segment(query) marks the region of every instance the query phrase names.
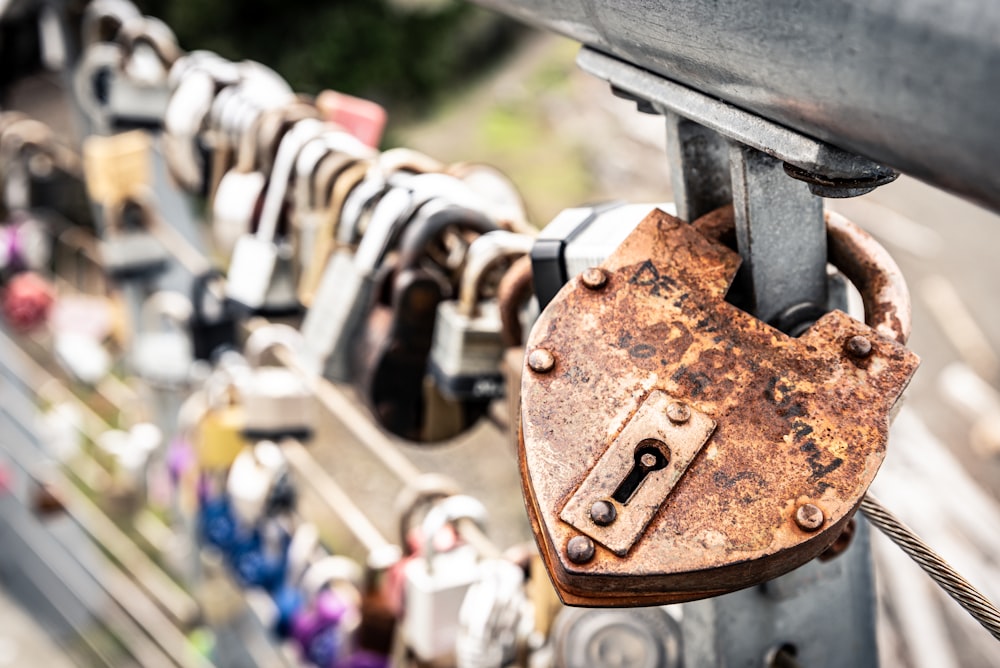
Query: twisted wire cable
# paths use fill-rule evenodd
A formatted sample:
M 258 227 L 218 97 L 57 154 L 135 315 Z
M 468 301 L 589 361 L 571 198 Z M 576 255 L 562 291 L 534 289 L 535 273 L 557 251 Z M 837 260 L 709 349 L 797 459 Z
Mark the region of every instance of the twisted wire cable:
M 870 521 L 919 565 L 941 587 L 974 618 L 998 640 L 1000 640 L 1000 610 L 920 539 L 917 535 L 890 512 L 875 498 L 869 492 L 863 500 L 860 507 Z

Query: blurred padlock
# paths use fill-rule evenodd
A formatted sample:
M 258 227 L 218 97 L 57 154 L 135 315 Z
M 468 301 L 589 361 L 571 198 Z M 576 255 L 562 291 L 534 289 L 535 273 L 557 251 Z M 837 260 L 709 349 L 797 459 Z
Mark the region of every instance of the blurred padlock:
M 263 355 L 277 346 L 297 356 L 301 355 L 303 345 L 301 336 L 298 331 L 288 325 L 272 324 L 257 328 L 248 338 L 245 344 L 246 357 L 252 368 L 241 386 L 246 410 L 243 434 L 247 440 L 279 440 L 289 438 L 304 441 L 311 439 L 317 427 L 318 412 L 314 397 L 298 373 L 286 367 L 262 364 Z
M 327 89 L 320 92 L 316 100 L 316 104 L 325 119 L 343 127 L 367 146 L 373 148 L 378 148 L 387 118 L 386 110 L 375 102 Z
M 23 209 L 12 212 L 0 228 L 0 277 L 8 277 L 22 271 L 29 270 L 38 272 L 47 269 L 52 253 L 52 245 L 51 236 L 43 221 Z
M 282 137 L 263 203 L 256 232 L 242 235 L 235 244 L 227 282 L 227 296 L 251 312 L 256 312 L 263 308 L 292 307 L 298 303 L 290 264 L 292 260 L 290 248 L 285 256 L 279 246 L 278 227 L 295 158 L 303 145 L 327 128 L 324 124 L 314 119 L 305 119 L 297 124 Z M 279 269 L 279 262 L 285 266 Z M 287 287 L 282 281 L 287 280 Z
M 194 360 L 192 343 L 184 327 L 191 317 L 192 311 L 191 302 L 182 294 L 171 291 L 157 291 L 147 298 L 142 305 L 138 330 L 133 340 L 132 367 L 135 373 L 154 388 L 176 390 L 185 386 L 190 379 L 192 364 Z
M 14 275 L 3 289 L 2 304 L 4 319 L 10 328 L 19 333 L 32 332 L 45 324 L 55 299 L 55 292 L 51 284 L 38 274 L 30 271 L 26 271 Z
M 105 228 L 101 246 L 102 260 L 110 279 L 121 281 L 147 281 L 166 271 L 171 258 L 167 250 L 154 235 L 155 228 L 163 224 L 158 215 L 155 202 L 148 196 L 133 196 L 111 206 L 105 213 Z
M 360 619 L 360 593 L 358 589 L 363 571 L 357 563 L 343 556 L 326 556 L 310 565 L 302 577 L 301 586 L 305 600 L 304 606 L 292 623 L 292 634 L 299 647 L 302 659 L 316 666 L 341 666 L 354 650 L 354 638 Z
M 147 133 L 137 130 L 109 136 L 90 135 L 84 141 L 82 147 L 83 164 L 89 197 L 109 208 L 131 197 L 145 195 L 152 180 L 151 139 Z
M 679 623 L 662 607 L 625 609 L 599 609 L 565 608 L 556 619 L 551 636 L 557 668 L 610 668 L 625 665 L 641 668 L 681 668 L 683 661 L 681 650 L 682 635 Z
M 517 657 L 519 645 L 525 644 L 533 624 L 531 609 L 525 593 L 525 575 L 521 567 L 504 559 L 491 559 L 479 562 L 479 578 L 467 591 L 459 612 L 459 623 L 456 640 L 456 663 L 458 668 L 483 668 L 511 665 Z
M 249 444 L 242 448 L 232 464 L 227 477 L 226 492 L 231 504 L 235 518 L 242 526 L 251 527 L 263 519 L 272 493 L 279 480 L 287 472 L 287 463 L 280 449 L 274 442 L 262 441 L 255 444 Z
M 245 425 L 246 415 L 235 379 L 228 374 L 217 372 L 206 381 L 205 393 L 206 409 L 195 430 L 193 440 L 199 469 L 203 471 L 225 471 L 231 466 L 244 446 L 242 432 Z
M 452 205 L 443 197 L 422 205 L 404 231 L 397 258 L 380 271 L 382 285 L 377 285 L 373 293 L 375 298 L 361 335 L 355 343 L 353 377 L 360 394 L 382 427 L 394 434 L 415 441 L 431 441 L 432 433 L 425 429 L 424 418 L 423 383 L 431 347 L 438 305 L 452 294 L 452 284 L 444 270 L 428 261 L 427 254 L 433 245 L 440 242 L 446 230 L 462 234 L 483 234 L 495 229 L 495 224 L 477 210 Z M 442 440 L 456 435 L 456 431 L 434 428 L 432 440 Z M 480 416 L 469 416 L 472 421 Z
M 158 129 L 162 127 L 169 96 L 167 77 L 170 67 L 180 54 L 175 36 L 165 24 L 153 17 L 127 18 L 118 34 L 122 44 L 121 59 L 116 70 L 111 72 L 107 85 L 107 107 L 109 128 L 116 130 L 131 128 Z
M 222 350 L 233 348 L 236 344 L 237 315 L 231 305 L 224 297 L 224 275 L 214 268 L 196 276 L 192 282 L 191 295 L 192 312 L 188 324 L 195 359 L 209 361 Z
M 563 210 L 540 232 L 531 251 L 535 292 L 541 310 L 545 307 L 568 280 L 590 267 L 598 266 L 635 228 L 654 206 L 672 215 L 677 209 L 672 203 L 658 204 L 629 204 L 619 201 L 609 203 Z
M 451 399 L 462 401 L 482 401 L 502 397 L 504 393 L 504 381 L 500 367 L 505 347 L 499 301 L 496 297 L 484 298 L 484 289 L 492 271 L 504 263 L 531 252 L 533 237 L 500 230 L 485 234 L 470 244 L 457 300 L 442 301 L 438 307 L 428 368 L 442 394 Z
M 445 552 L 439 552 L 435 540 L 441 530 L 455 525 L 461 521 L 472 521 L 483 529 L 486 521 L 486 508 L 473 497 L 458 495 L 443 499 L 429 510 L 421 526 L 423 537 L 422 554 L 406 564 L 405 611 L 402 624 L 402 634 L 407 646 L 417 658 L 423 661 L 435 661 L 454 656 L 461 607 L 467 591 L 480 577 L 479 555 L 471 545 L 461 544 Z

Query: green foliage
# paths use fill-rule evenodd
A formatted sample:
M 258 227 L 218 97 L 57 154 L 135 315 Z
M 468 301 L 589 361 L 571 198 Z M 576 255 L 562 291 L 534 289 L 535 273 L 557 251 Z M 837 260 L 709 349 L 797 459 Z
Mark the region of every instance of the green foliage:
M 232 59 L 254 59 L 276 69 L 296 90 L 313 94 L 327 87 L 372 99 L 388 107 L 393 115 L 423 111 L 444 90 L 463 83 L 490 64 L 512 44 L 523 30 L 517 24 L 465 2 L 448 1 L 420 10 L 400 8 L 388 0 L 331 0 L 321 3 L 292 0 L 245 0 L 238 2 L 191 0 L 144 0 L 139 3 L 145 12 L 162 18 L 175 31 L 182 46 L 187 49 L 208 49 Z

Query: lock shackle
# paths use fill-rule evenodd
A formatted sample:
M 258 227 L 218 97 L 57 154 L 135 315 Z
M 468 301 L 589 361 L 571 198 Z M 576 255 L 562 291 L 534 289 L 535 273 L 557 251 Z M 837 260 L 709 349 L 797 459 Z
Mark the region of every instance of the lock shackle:
M 422 554 L 426 561 L 428 572 L 433 570 L 433 558 L 437 553 L 435 538 L 441 530 L 450 525 L 457 527 L 457 523 L 463 520 L 473 521 L 481 530 L 485 531 L 487 520 L 487 510 L 481 502 L 473 497 L 466 495 L 453 495 L 439 501 L 430 508 L 421 524 Z
M 80 156 L 68 146 L 61 142 L 49 126 L 37 120 L 17 114 L 11 113 L 11 117 L 0 126 L 0 174 L 4 174 L 8 168 L 3 164 L 9 165 L 15 161 L 15 155 L 22 155 L 33 149 L 47 156 L 60 169 L 75 177 L 80 177 L 83 171 Z
M 213 283 L 220 282 L 224 284 L 225 276 L 220 269 L 213 267 L 195 276 L 192 281 L 190 293 L 190 300 L 192 307 L 192 317 L 201 322 L 206 321 L 206 300 L 210 297 L 215 298 L 221 309 L 224 313 L 227 303 L 224 298 L 214 294 L 210 288 Z
M 912 328 L 910 293 L 902 273 L 894 259 L 872 236 L 840 214 L 826 210 L 828 260 L 849 279 L 861 294 L 865 309 L 865 323 L 881 336 L 905 345 Z M 735 230 L 735 220 L 732 205 L 727 205 L 696 220 L 692 224 L 707 238 L 720 241 Z
M 301 122 L 306 120 L 323 122 L 315 106 L 305 100 L 302 96 L 293 94 L 290 100 L 279 106 L 266 109 L 267 113 L 262 117 L 260 126 L 251 138 L 256 141 L 257 168 L 269 176 L 273 175 L 274 163 L 281 144 L 289 133 Z
M 498 287 L 497 293 L 501 322 L 501 336 L 505 347 L 521 346 L 523 342 L 523 331 L 520 315 L 520 308 L 529 301 L 534 294 L 533 273 L 530 253 L 517 259 L 503 276 Z
M 470 318 L 476 315 L 483 280 L 490 270 L 502 262 L 516 259 L 530 253 L 534 241 L 533 237 L 504 230 L 496 230 L 484 234 L 473 241 L 468 249 L 459 291 L 458 312 Z
M 410 555 L 414 553 L 413 546 L 409 539 L 409 533 L 413 526 L 416 516 L 435 502 L 460 493 L 459 484 L 451 478 L 442 474 L 434 473 L 423 474 L 412 480 L 399 492 L 394 503 L 400 533 L 399 538 L 399 543 L 404 555 Z
M 191 301 L 184 295 L 178 292 L 170 290 L 159 290 L 150 295 L 143 303 L 140 309 L 140 326 L 142 332 L 151 332 L 157 330 L 157 320 L 162 319 L 172 324 L 178 332 L 182 332 L 185 324 L 190 320 L 193 309 Z
M 276 347 L 280 347 L 288 351 L 294 356 L 299 357 L 304 354 L 305 344 L 300 331 L 288 325 L 277 323 L 265 325 L 256 329 L 248 336 L 244 345 L 245 357 L 250 366 L 254 368 L 260 368 L 263 354 Z
M 394 176 L 404 173 L 415 175 L 438 172 L 444 168 L 444 164 L 420 152 L 410 149 L 401 147 L 387 150 L 378 155 L 362 178 L 345 193 L 342 207 L 339 213 L 335 232 L 338 245 L 348 246 L 354 243 L 359 233 L 361 220 L 366 210 L 375 205 L 390 187 L 390 181 Z
M 131 58 L 138 46 L 145 45 L 156 55 L 164 69 L 164 75 L 181 56 L 183 52 L 178 45 L 175 34 L 163 21 L 151 16 L 128 17 L 119 30 L 118 39 L 123 45 L 125 60 Z
M 528 223 L 525 203 L 522 195 L 512 180 L 500 169 L 487 163 L 463 161 L 449 165 L 444 172 L 460 179 L 488 203 L 488 210 L 492 216 L 503 222 L 511 231 L 524 234 L 534 235 L 538 232 Z
M 483 213 L 477 210 L 455 205 L 439 197 L 420 207 L 411 224 L 407 225 L 400 243 L 399 268 L 415 267 L 429 245 L 438 238 L 445 229 L 452 227 L 482 235 L 497 230 L 496 224 Z
M 323 122 L 313 118 L 305 118 L 294 123 L 288 131 L 282 135 L 267 184 L 255 235 L 259 241 L 273 242 L 277 236 L 278 227 L 290 180 L 298 153 L 308 140 L 320 134 L 327 126 Z
M 72 83 L 75 97 L 85 115 L 99 123 L 105 123 L 108 112 L 106 100 L 100 100 L 97 95 L 98 89 L 95 82 L 102 71 L 120 71 L 124 60 L 123 48 L 120 44 L 109 42 L 95 42 L 88 47 L 82 56 L 76 70 L 73 75 Z
M 325 588 L 335 588 L 341 591 L 347 590 L 355 602 L 360 602 L 360 587 L 364 577 L 363 569 L 358 563 L 347 557 L 339 555 L 329 555 L 321 558 L 309 565 L 301 576 L 301 588 L 305 595 L 307 600 L 312 600 Z
M 87 4 L 83 13 L 81 30 L 82 40 L 81 46 L 85 48 L 99 42 L 108 42 L 115 41 L 121 28 L 128 20 L 140 18 L 141 14 L 135 5 L 127 0 L 95 0 Z

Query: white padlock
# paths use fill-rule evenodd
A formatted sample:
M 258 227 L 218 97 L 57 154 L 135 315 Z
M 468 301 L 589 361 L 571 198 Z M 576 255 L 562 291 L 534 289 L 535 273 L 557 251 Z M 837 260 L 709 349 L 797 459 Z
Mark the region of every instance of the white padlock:
M 248 338 L 245 345 L 246 358 L 252 369 L 241 383 L 241 393 L 244 398 L 246 421 L 243 436 L 249 440 L 271 440 L 278 441 L 284 438 L 292 438 L 302 441 L 310 439 L 314 434 L 318 419 L 318 412 L 315 399 L 304 381 L 297 372 L 285 367 L 261 364 L 263 355 L 275 347 L 283 348 L 295 356 L 301 356 L 304 346 L 301 334 L 289 325 L 271 324 L 256 329 Z
M 404 568 L 405 586 L 405 612 L 402 624 L 404 642 L 418 658 L 428 662 L 448 659 L 454 655 L 458 634 L 460 610 L 468 590 L 480 577 L 479 555 L 471 545 L 461 544 L 445 552 L 437 552 L 436 540 L 442 530 L 463 520 L 471 520 L 483 528 L 486 520 L 486 509 L 480 502 L 470 496 L 458 495 L 445 498 L 430 509 L 421 525 L 423 548 L 421 555 L 407 563 Z
M 246 446 L 235 459 L 227 477 L 226 490 L 236 519 L 245 527 L 254 526 L 263 518 L 270 494 L 280 478 L 287 473 L 287 462 L 279 447 L 274 442 L 262 441 L 253 445 Z
M 132 365 L 135 373 L 153 387 L 160 389 L 179 389 L 185 386 L 189 380 L 194 359 L 191 340 L 184 328 L 193 311 L 190 300 L 182 294 L 171 291 L 157 291 L 146 299 L 141 308 L 139 330 L 134 340 L 132 355 Z

